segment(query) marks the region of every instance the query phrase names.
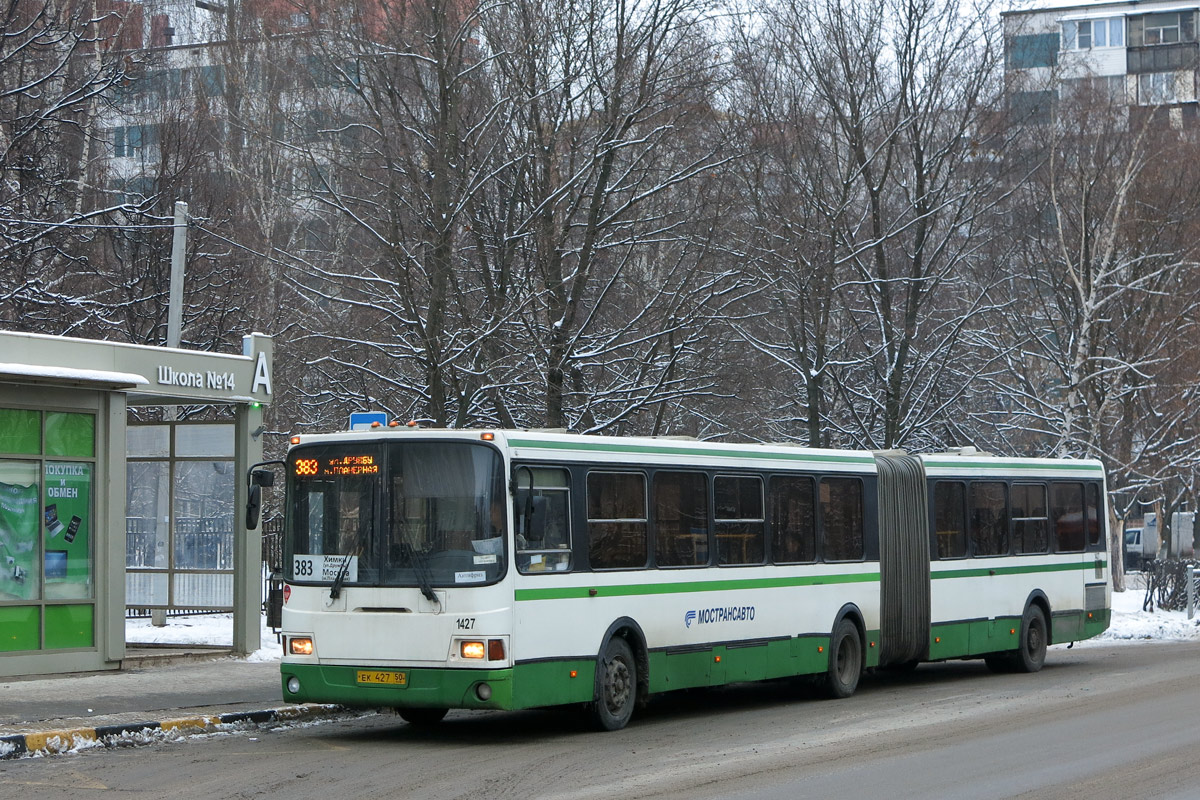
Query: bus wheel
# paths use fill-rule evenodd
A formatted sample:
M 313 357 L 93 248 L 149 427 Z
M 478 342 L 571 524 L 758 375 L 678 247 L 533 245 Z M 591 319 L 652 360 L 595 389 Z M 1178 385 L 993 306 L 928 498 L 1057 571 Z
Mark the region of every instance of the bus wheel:
M 1012 663 L 1017 672 L 1032 673 L 1039 671 L 1045 663 L 1048 639 L 1045 615 L 1039 606 L 1031 604 L 1026 610 L 1022 618 L 1021 641 Z
M 637 686 L 637 669 L 632 650 L 626 641 L 615 635 L 609 642 L 598 664 L 597 697 L 592 707 L 594 721 L 601 730 L 614 731 L 625 727 L 631 717 L 636 702 Z
M 829 663 L 823 686 L 825 695 L 835 699 L 848 697 L 854 693 L 862 671 L 863 655 L 862 645 L 857 628 L 850 619 L 842 619 L 835 628 L 830 644 Z
M 445 708 L 396 708 L 398 715 L 409 724 L 419 727 L 428 727 L 438 724 L 446 715 L 449 709 Z

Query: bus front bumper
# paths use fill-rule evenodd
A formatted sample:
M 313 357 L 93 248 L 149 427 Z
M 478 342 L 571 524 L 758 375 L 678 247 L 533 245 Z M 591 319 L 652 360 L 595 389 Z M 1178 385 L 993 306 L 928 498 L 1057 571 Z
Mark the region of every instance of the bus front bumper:
M 365 666 L 341 666 L 285 663 L 281 665 L 282 698 L 288 702 L 334 703 L 357 708 L 445 708 L 512 709 L 512 669 L 385 668 Z

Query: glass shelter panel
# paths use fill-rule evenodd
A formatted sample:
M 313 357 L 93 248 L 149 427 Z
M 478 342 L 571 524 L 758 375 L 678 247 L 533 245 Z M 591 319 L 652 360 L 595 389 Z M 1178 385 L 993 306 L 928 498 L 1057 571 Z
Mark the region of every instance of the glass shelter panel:
M 173 496 L 175 568 L 180 569 L 233 570 L 233 526 L 235 517 L 232 502 L 234 487 L 233 464 L 226 461 L 179 461 L 174 464 Z
M 40 538 L 42 515 L 40 504 L 41 487 L 39 463 L 35 461 L 0 460 L 0 601 L 41 600 L 41 557 Z
M 95 414 L 21 409 L 0 409 L 0 425 L 18 425 L 20 430 L 0 430 L 0 520 L 0 652 L 93 647 L 93 625 L 94 572 L 92 540 L 95 472 Z
M 157 568 L 166 569 L 169 565 L 169 463 L 164 461 L 128 461 L 127 466 L 126 539 L 126 565 L 130 568 Z
M 175 454 L 179 457 L 213 457 L 232 458 L 234 454 L 234 426 L 227 424 L 188 424 L 176 426 Z

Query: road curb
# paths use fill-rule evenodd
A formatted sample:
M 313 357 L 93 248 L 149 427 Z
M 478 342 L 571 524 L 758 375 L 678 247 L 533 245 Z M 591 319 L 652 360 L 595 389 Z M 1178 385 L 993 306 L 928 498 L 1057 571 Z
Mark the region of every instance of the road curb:
M 103 747 L 130 744 L 128 736 L 156 731 L 190 733 L 213 732 L 227 725 L 251 724 L 258 725 L 279 721 L 302 720 L 334 715 L 347 710 L 339 705 L 308 704 L 253 711 L 100 726 L 32 732 L 0 736 L 0 760 L 15 758 L 29 754 L 40 753 L 48 755 L 62 753 L 88 743 Z

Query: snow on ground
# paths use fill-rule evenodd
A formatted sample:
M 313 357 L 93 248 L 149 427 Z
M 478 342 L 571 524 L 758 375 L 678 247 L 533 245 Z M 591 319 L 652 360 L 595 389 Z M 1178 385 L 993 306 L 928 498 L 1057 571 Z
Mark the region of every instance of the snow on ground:
M 1097 643 L 1133 642 L 1149 640 L 1160 641 L 1200 641 L 1200 607 L 1194 619 L 1188 620 L 1186 611 L 1164 611 L 1157 608 L 1152 612 L 1143 611 L 1142 607 L 1145 597 L 1144 583 L 1141 574 L 1127 574 L 1127 591 L 1112 594 L 1112 618 L 1110 626 L 1102 635 L 1091 641 Z
M 1089 642 L 1097 644 L 1110 644 L 1115 642 L 1160 641 L 1200 641 L 1200 608 L 1194 619 L 1189 620 L 1185 611 L 1142 611 L 1142 605 L 1145 594 L 1140 573 L 1127 576 L 1128 591 L 1112 594 L 1112 623 L 1105 633 Z M 149 619 L 130 619 L 126 621 L 126 641 L 131 644 L 219 645 L 230 646 L 232 642 L 232 614 L 168 618 L 166 627 L 154 627 Z M 262 648 L 245 659 L 256 662 L 276 660 L 282 658 L 282 649 L 271 629 L 266 627 L 265 616 L 262 620 Z
M 181 617 L 168 617 L 164 627 L 154 627 L 149 618 L 126 619 L 126 642 L 130 645 L 144 644 L 163 645 L 195 645 L 232 646 L 233 626 L 232 614 L 212 614 Z M 244 659 L 250 662 L 262 662 L 282 659 L 282 647 L 263 616 L 261 620 L 261 648 Z

